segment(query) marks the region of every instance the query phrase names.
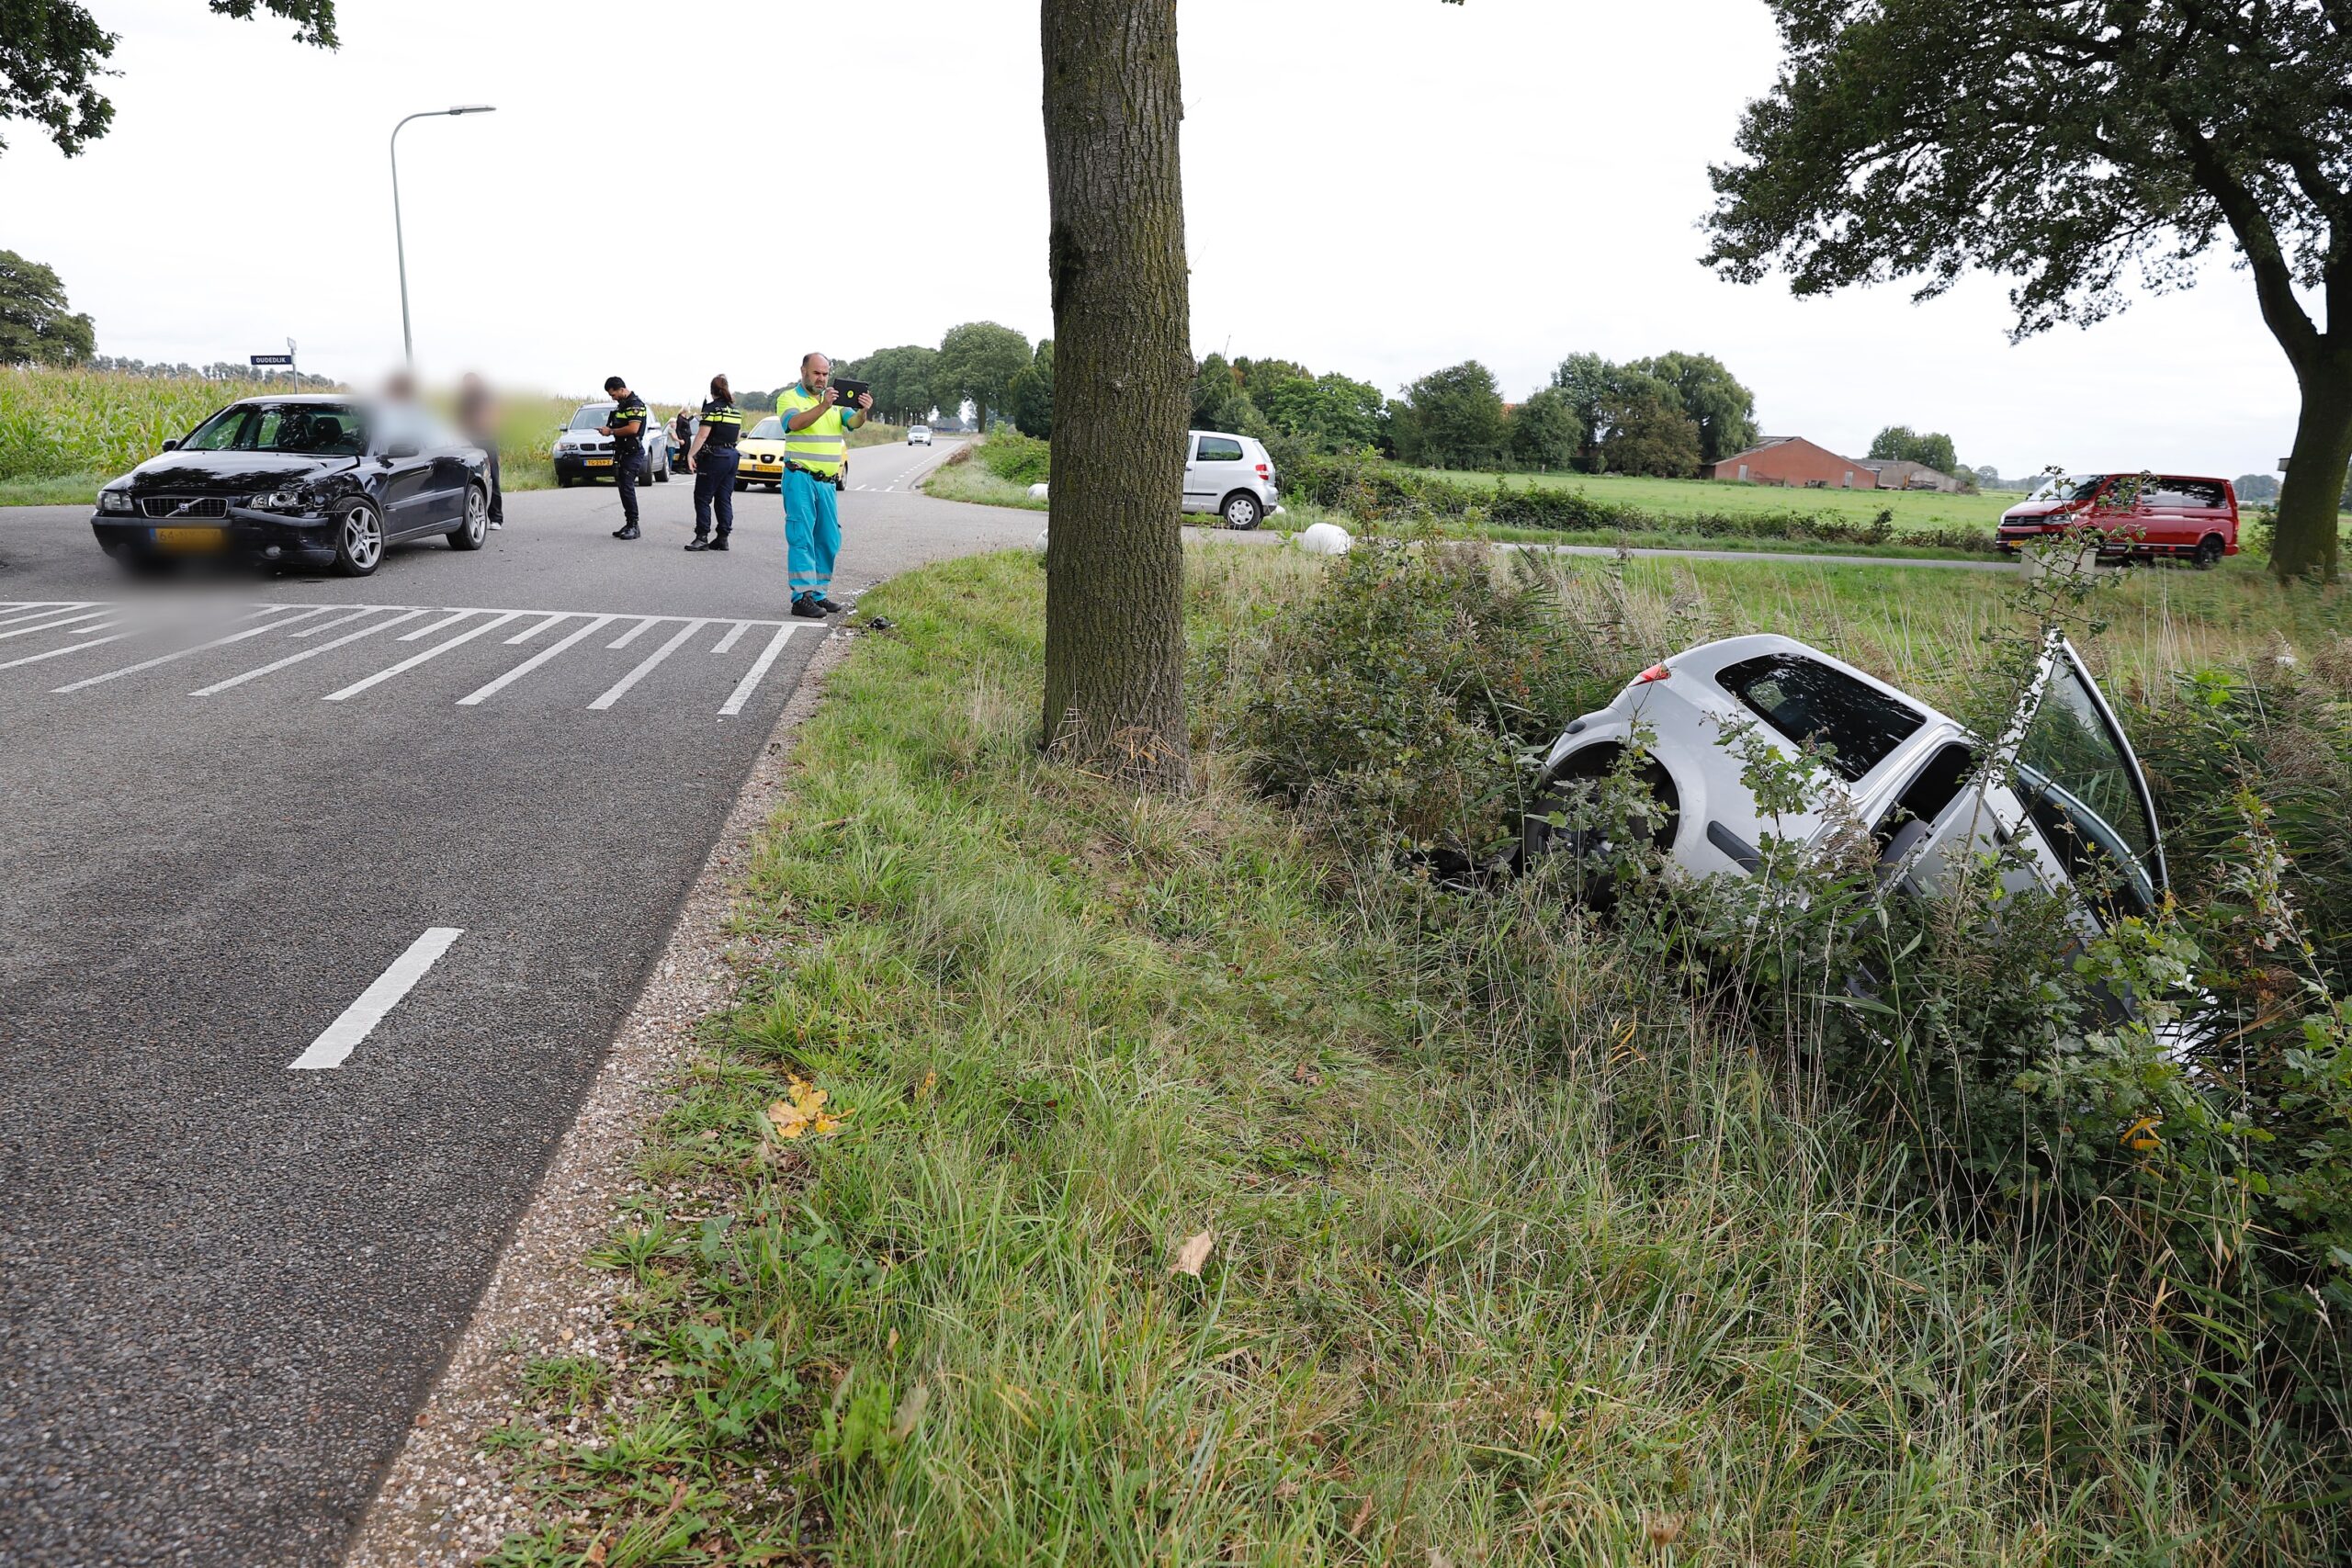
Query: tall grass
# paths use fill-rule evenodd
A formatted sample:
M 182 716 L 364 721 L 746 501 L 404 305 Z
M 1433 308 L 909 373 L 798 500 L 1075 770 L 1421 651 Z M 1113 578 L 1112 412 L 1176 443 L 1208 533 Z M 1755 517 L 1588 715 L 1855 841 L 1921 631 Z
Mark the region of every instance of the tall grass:
M 2322 1562 L 2351 1543 L 2336 1466 L 2254 1446 L 2195 1419 L 2134 1299 L 2062 1238 L 1927 1201 L 1905 1136 L 1781 1076 L 1779 1047 L 1694 995 L 1657 953 L 1523 887 L 1476 902 L 1335 862 L 1242 782 L 1220 717 L 1325 568 L 1291 551 L 1195 550 L 1188 584 L 1201 790 L 1145 800 L 1037 759 L 1042 573 L 1019 556 L 935 566 L 879 591 L 897 632 L 863 640 L 802 735 L 794 791 L 754 857 L 740 913 L 744 984 L 642 1155 L 643 1182 L 602 1258 L 624 1278 L 625 1359 L 495 1435 L 546 1503 L 543 1527 L 502 1550 L 501 1564 L 572 1563 L 605 1548 L 644 1564 L 812 1551 L 855 1563 Z M 1813 618 L 1815 639 L 1913 654 L 1962 682 L 1983 606 L 1963 596 L 1873 610 L 1860 582 L 1758 566 L 1764 587 L 1688 569 L 1561 569 L 1640 639 L 1677 640 L 1708 620 Z M 771 1112 L 801 1077 L 849 1112 L 834 1135 L 783 1139 Z M 2260 658 L 2276 626 L 2253 614 L 2211 649 Z M 2188 645 L 2150 633 L 2145 656 L 2167 661 Z
M 85 474 L 108 478 L 159 452 L 164 440 L 184 436 L 211 412 L 241 398 L 284 390 L 283 383 L 150 378 L 74 369 L 0 367 L 0 480 L 49 479 Z

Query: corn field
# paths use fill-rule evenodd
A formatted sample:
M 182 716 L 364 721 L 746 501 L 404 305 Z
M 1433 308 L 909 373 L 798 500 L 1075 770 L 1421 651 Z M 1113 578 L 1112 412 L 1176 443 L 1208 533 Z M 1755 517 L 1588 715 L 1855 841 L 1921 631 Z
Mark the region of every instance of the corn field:
M 164 440 L 183 436 L 209 413 L 241 397 L 284 389 L 281 382 L 152 378 L 82 370 L 14 367 L 0 370 L 0 481 L 123 471 L 157 452 Z

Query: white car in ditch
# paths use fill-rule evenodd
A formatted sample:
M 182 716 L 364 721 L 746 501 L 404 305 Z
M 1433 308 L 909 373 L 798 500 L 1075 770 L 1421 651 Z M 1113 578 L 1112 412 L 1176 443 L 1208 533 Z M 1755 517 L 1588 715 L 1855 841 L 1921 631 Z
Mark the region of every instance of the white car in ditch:
M 2016 846 L 2003 880 L 2013 888 L 2084 886 L 2092 915 L 2151 913 L 2166 891 L 2165 867 L 2148 783 L 2120 724 L 2071 644 L 2054 631 L 2045 637 L 2036 674 L 1985 766 L 1980 766 L 1982 740 L 1959 722 L 1839 660 L 1782 636 L 1756 634 L 1703 644 L 1643 671 L 1610 706 L 1572 722 L 1546 755 L 1543 787 L 1521 831 L 1526 856 L 1603 850 L 1603 829 L 1573 826 L 1601 779 L 1627 773 L 1647 785 L 1659 809 L 1645 820 L 1654 844 L 1676 865 L 1695 875 L 1754 873 L 1766 835 L 1814 845 L 1849 822 L 1871 829 L 1883 882 L 1932 892 L 1962 858 Z M 1813 746 L 1826 774 L 1807 810 L 1772 820 L 1743 781 L 1744 762 L 1726 741 L 1750 727 L 1787 757 Z

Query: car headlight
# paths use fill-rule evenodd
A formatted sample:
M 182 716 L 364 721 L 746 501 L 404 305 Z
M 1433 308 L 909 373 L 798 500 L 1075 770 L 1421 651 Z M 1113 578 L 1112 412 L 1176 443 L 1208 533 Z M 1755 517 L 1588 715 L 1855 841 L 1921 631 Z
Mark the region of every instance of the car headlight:
M 307 510 L 315 504 L 314 498 L 305 490 L 288 488 L 253 495 L 248 504 L 256 509 L 275 511 L 294 512 Z
M 99 510 L 106 513 L 130 513 L 132 509 L 130 497 L 127 492 L 119 491 L 102 491 L 98 497 Z

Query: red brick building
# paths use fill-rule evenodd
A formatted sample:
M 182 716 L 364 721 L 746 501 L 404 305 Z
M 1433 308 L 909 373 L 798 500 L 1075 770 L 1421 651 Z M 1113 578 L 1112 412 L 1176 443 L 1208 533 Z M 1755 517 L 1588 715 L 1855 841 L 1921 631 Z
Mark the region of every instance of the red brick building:
M 1877 477 L 1870 468 L 1800 437 L 1767 437 L 1754 447 L 1700 468 L 1702 478 L 1807 488 L 1879 489 Z

